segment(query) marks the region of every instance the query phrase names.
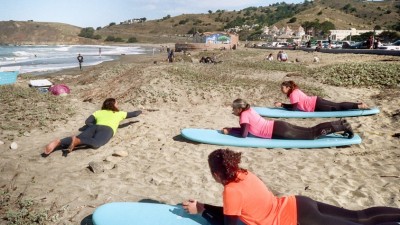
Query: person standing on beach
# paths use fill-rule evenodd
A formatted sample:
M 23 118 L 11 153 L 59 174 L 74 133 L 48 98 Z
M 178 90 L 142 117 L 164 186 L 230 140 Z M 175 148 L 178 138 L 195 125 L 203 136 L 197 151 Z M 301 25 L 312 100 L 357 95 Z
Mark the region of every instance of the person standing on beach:
M 369 49 L 373 49 L 374 45 L 374 37 L 371 35 L 368 39 L 366 43 L 367 43 L 367 48 Z
M 47 156 L 54 151 L 57 147 L 62 146 L 68 146 L 68 153 L 72 152 L 76 146 L 83 145 L 89 146 L 96 149 L 104 145 L 114 136 L 116 132 L 120 122 L 125 119 L 139 116 L 143 112 L 141 111 L 126 112 L 118 110 L 118 105 L 116 99 L 112 98 L 107 98 L 103 103 L 101 110 L 96 111 L 90 116 L 86 119 L 85 124 L 83 131 L 79 135 L 65 138 L 61 139 L 57 139 L 53 141 L 47 145 L 43 154 L 45 156 Z
M 168 62 L 172 63 L 174 60 L 174 50 L 171 49 L 168 53 Z
M 308 197 L 299 195 L 291 195 L 278 197 L 273 194 L 260 178 L 246 169 L 240 167 L 242 153 L 233 151 L 229 149 L 216 149 L 208 155 L 208 163 L 211 174 L 215 181 L 223 186 L 222 200 L 223 204 L 222 207 L 205 204 L 192 199 L 182 202 L 183 209 L 190 214 L 199 214 L 208 221 L 211 225 L 236 225 L 240 224 L 255 225 L 397 225 L 400 220 L 400 209 L 391 207 L 380 206 L 367 208 L 360 210 L 351 210 L 317 201 Z
M 80 54 L 79 53 L 77 59 L 78 61 L 80 70 L 82 71 L 83 56 Z

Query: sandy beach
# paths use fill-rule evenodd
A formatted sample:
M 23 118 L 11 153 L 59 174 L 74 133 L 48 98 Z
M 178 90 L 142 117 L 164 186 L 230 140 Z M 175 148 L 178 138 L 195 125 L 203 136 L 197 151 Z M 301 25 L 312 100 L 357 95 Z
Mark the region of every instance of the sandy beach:
M 13 97 L 6 103 L 1 103 L 1 108 L 7 112 L 1 116 L 2 126 L 0 137 L 0 176 L 0 224 L 6 224 L 11 217 L 7 212 L 21 212 L 20 200 L 31 200 L 34 205 L 33 210 L 48 215 L 45 224 L 91 224 L 90 217 L 96 207 L 109 202 L 124 201 L 154 201 L 175 205 L 190 197 L 206 203 L 222 205 L 221 199 L 222 186 L 215 182 L 209 172 L 207 157 L 210 152 L 221 147 L 187 141 L 179 135 L 182 128 L 202 128 L 219 129 L 238 125 L 238 118 L 231 114 L 231 101 L 241 97 L 256 106 L 273 106 L 274 101 L 289 102 L 280 91 L 280 83 L 285 80 L 295 80 L 307 93 L 322 94 L 324 98 L 336 101 L 363 101 L 369 105 L 380 107 L 381 113 L 373 116 L 348 118 L 354 129 L 363 139 L 362 144 L 339 148 L 307 149 L 266 149 L 229 147 L 243 153 L 242 166 L 259 176 L 276 195 L 304 195 L 326 203 L 353 209 L 377 206 L 400 207 L 400 138 L 392 136 L 400 131 L 400 93 L 399 86 L 390 89 L 371 86 L 332 86 L 306 74 L 294 71 L 295 67 L 307 69 L 320 68 L 352 62 L 391 63 L 400 68 L 400 58 L 394 56 L 312 53 L 301 51 L 288 51 L 290 61 L 284 66 L 277 62 L 268 70 L 268 62 L 263 59 L 271 52 L 276 59 L 277 50 L 269 50 L 240 48 L 235 51 L 192 52 L 190 57 L 177 52 L 175 63 L 166 63 L 166 54 L 135 56 L 124 56 L 119 60 L 85 68 L 82 72 L 77 69 L 64 70 L 43 76 L 56 84 L 66 84 L 72 89 L 69 96 L 28 97 Z M 118 99 L 121 111 L 143 110 L 143 115 L 123 121 L 120 128 L 108 144 L 96 150 L 90 149 L 77 150 L 64 157 L 61 151 L 56 151 L 46 158 L 41 157 L 44 147 L 52 140 L 78 134 L 86 118 L 101 107 L 102 101 L 109 96 Z M 282 119 L 298 125 L 309 126 L 336 119 Z M 220 64 L 199 64 L 199 58 L 216 53 Z M 28 87 L 29 76 L 20 76 L 14 86 L 20 90 Z M 12 141 L 19 145 L 16 150 L 10 149 Z M 98 170 L 92 171 L 88 164 L 97 166 Z M 319 63 L 312 62 L 318 56 Z

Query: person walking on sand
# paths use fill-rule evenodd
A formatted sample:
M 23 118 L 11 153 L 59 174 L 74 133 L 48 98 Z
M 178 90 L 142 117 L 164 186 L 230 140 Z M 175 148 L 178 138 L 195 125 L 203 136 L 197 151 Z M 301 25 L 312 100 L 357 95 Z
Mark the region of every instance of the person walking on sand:
M 174 51 L 172 48 L 168 53 L 168 62 L 171 63 L 174 61 Z
M 68 146 L 68 153 L 72 152 L 76 146 L 83 145 L 89 146 L 96 149 L 104 145 L 114 136 L 116 132 L 120 122 L 125 119 L 139 116 L 143 112 L 141 111 L 126 112 L 118 110 L 118 104 L 115 98 L 107 98 L 103 103 L 101 110 L 96 111 L 90 116 L 86 119 L 85 124 L 85 128 L 80 134 L 76 136 L 68 137 L 61 139 L 57 139 L 48 144 L 45 149 L 44 154 L 46 156 L 53 152 L 57 147 L 62 146 Z
M 79 65 L 80 70 L 82 71 L 83 56 L 80 54 L 78 54 L 77 58 Z
M 400 220 L 400 209 L 396 208 L 380 206 L 368 208 L 360 210 L 351 210 L 317 201 L 305 196 L 293 195 L 276 197 L 269 189 L 256 175 L 246 169 L 240 167 L 242 153 L 233 151 L 229 149 L 216 149 L 208 155 L 208 163 L 211 175 L 216 182 L 223 185 L 222 201 L 223 205 L 222 207 L 205 204 L 192 199 L 187 200 L 182 203 L 183 209 L 190 214 L 199 214 L 208 221 L 211 225 L 236 225 L 240 224 L 255 225 L 398 225 Z
M 299 110 L 307 112 L 322 111 L 336 111 L 356 109 L 367 109 L 369 108 L 365 103 L 361 102 L 356 103 L 354 102 L 345 102 L 337 103 L 329 101 L 317 96 L 308 96 L 302 92 L 294 81 L 284 81 L 281 85 L 281 89 L 282 93 L 286 94 L 290 100 L 290 104 L 285 104 L 280 102 L 276 102 L 273 104 L 277 107 L 282 107 L 286 109 L 293 110 Z
M 312 127 L 303 127 L 294 125 L 284 121 L 276 120 L 267 120 L 262 117 L 245 101 L 241 99 L 236 99 L 232 104 L 232 110 L 234 115 L 239 117 L 239 123 L 240 127 L 226 127 L 222 129 L 223 134 L 239 135 L 240 137 L 245 138 L 250 134 L 259 138 L 272 139 L 283 139 L 306 140 L 312 140 L 329 134 L 343 131 L 343 135 L 350 139 L 353 138 L 354 134 L 351 125 L 345 120 L 340 120 L 322 123 Z

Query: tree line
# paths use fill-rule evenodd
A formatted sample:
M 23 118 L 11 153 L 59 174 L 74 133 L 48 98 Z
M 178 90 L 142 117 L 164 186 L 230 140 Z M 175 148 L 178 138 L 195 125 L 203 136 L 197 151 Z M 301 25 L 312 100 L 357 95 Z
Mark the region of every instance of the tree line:
M 82 28 L 79 34 L 77 35 L 80 37 L 88 38 L 97 40 L 101 40 L 102 38 L 102 36 L 98 34 L 95 34 L 95 31 L 93 27 L 85 27 L 87 28 Z M 104 40 L 104 41 L 111 42 L 121 42 L 134 43 L 138 42 L 137 38 L 135 37 L 129 37 L 126 41 L 122 38 L 120 37 L 116 37 L 112 35 L 108 35 Z

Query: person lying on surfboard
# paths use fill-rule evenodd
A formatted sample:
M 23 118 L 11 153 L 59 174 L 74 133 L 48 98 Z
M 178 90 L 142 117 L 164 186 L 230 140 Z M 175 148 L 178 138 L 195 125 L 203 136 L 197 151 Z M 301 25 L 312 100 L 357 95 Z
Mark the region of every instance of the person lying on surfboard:
M 302 92 L 294 81 L 284 81 L 281 85 L 281 90 L 290 100 L 290 104 L 287 104 L 279 102 L 275 102 L 274 105 L 277 107 L 282 107 L 286 109 L 293 110 L 298 110 L 307 112 L 330 111 L 340 111 L 354 109 L 370 109 L 365 103 L 361 102 L 353 103 L 355 102 L 345 102 L 337 103 L 329 101 L 317 96 L 308 96 Z
M 298 126 L 279 120 L 266 120 L 262 117 L 253 109 L 250 106 L 244 99 L 235 99 L 232 104 L 233 114 L 239 117 L 240 128 L 230 128 L 226 127 L 221 130 L 225 134 L 235 134 L 245 138 L 250 134 L 261 138 L 274 139 L 289 139 L 308 140 L 312 140 L 322 136 L 337 132 L 345 131 L 342 133 L 351 139 L 354 135 L 351 125 L 345 120 L 341 120 L 322 123 L 312 127 L 304 127 Z
M 76 146 L 80 145 L 84 145 L 89 146 L 96 149 L 104 145 L 114 136 L 121 121 L 128 118 L 135 117 L 139 116 L 142 112 L 142 111 L 125 112 L 118 109 L 118 104 L 115 98 L 107 98 L 103 103 L 101 110 L 95 112 L 86 119 L 85 123 L 86 125 L 84 130 L 80 134 L 76 136 L 68 137 L 61 139 L 57 139 L 53 141 L 47 145 L 43 154 L 46 156 L 53 152 L 57 147 L 62 146 L 68 146 L 68 153 L 72 152 Z
M 208 162 L 211 174 L 215 181 L 223 185 L 223 194 L 222 192 L 223 203 L 222 207 L 205 204 L 192 199 L 182 202 L 183 209 L 190 214 L 200 214 L 213 225 L 236 225 L 240 224 L 255 225 L 265 225 L 269 224 L 278 225 L 394 225 L 399 224 L 400 218 L 400 209 L 388 207 L 373 207 L 360 210 L 351 210 L 336 206 L 316 201 L 306 196 L 292 195 L 279 197 L 275 196 L 259 178 L 251 172 L 240 167 L 241 157 L 242 153 L 233 151 L 229 149 L 217 149 L 209 154 L 208 158 Z

